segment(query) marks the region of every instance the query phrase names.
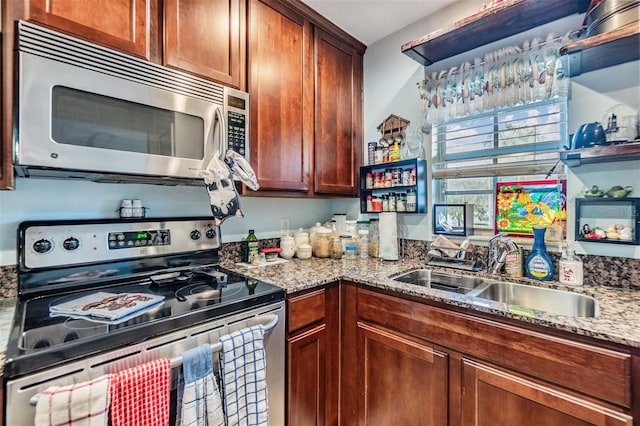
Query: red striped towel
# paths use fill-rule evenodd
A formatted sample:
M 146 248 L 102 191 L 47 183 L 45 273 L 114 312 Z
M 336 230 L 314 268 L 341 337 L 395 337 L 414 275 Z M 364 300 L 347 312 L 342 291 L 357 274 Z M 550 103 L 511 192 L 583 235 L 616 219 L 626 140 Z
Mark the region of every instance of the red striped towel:
M 170 376 L 171 367 L 169 358 L 164 358 L 134 367 L 112 375 L 110 395 L 111 399 L 111 426 L 160 426 L 169 425 L 170 389 Z
M 66 386 L 52 386 L 39 394 L 36 407 L 35 426 L 107 426 L 109 399 L 109 375 L 105 375 L 90 381 Z

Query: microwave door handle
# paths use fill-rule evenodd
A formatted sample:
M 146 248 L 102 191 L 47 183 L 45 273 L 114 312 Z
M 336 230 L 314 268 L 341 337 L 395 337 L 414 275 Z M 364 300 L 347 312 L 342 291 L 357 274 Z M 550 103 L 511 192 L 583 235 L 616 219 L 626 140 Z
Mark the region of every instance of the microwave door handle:
M 214 155 L 218 155 L 220 159 L 224 159 L 225 153 L 228 148 L 228 142 L 226 138 L 227 133 L 226 130 L 226 124 L 224 119 L 224 115 L 221 110 L 221 107 L 216 107 L 214 117 L 213 123 L 212 124 L 213 128 L 212 135 L 215 131 L 215 125 L 216 121 L 219 122 L 219 131 L 220 135 L 217 153 L 214 148 Z

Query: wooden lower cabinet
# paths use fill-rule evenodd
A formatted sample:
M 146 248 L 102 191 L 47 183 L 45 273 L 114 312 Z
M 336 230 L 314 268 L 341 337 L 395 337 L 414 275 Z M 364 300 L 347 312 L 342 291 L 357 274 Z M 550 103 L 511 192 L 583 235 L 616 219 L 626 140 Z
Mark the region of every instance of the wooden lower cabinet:
M 604 347 L 514 326 L 389 294 L 343 283 L 341 293 L 342 331 L 340 425 L 384 425 L 547 426 L 598 425 L 602 426 L 635 425 L 632 414 L 639 412 L 638 372 L 631 367 L 638 365 L 637 355 L 623 348 Z
M 571 395 L 553 386 L 542 384 L 491 366 L 487 364 L 463 359 L 462 399 L 462 426 L 527 425 L 586 426 L 590 425 L 613 426 L 631 426 L 633 422 L 630 416 L 614 411 L 606 407 L 575 395 Z
M 339 338 L 340 324 L 338 284 L 336 283 L 327 287 L 298 295 L 294 295 L 287 300 L 287 382 L 287 424 L 293 426 L 338 425 L 338 407 L 340 359 L 339 355 L 340 349 Z
M 357 351 L 360 362 L 358 368 L 358 425 L 376 426 L 401 425 L 405 426 L 440 425 L 447 425 L 448 374 L 447 365 L 447 354 L 435 350 L 429 345 L 366 323 L 357 322 Z
M 326 391 L 325 386 L 327 346 L 326 337 L 326 325 L 322 324 L 288 339 L 287 348 L 289 355 L 288 384 L 289 391 L 288 406 L 288 420 L 290 425 L 325 425 L 324 403 L 323 403 Z

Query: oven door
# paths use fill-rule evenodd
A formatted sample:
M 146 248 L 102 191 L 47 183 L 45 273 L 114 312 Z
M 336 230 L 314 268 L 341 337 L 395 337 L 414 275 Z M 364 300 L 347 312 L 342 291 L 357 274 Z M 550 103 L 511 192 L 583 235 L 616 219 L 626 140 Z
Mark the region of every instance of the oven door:
M 72 175 L 55 177 L 86 177 L 101 180 L 106 175 L 130 175 L 187 179 L 200 179 L 199 172 L 205 168 L 216 151 L 221 152 L 225 144 L 226 133 L 221 104 L 174 91 L 174 78 L 183 76 L 162 67 L 151 68 L 148 73 L 142 69 L 141 75 L 132 79 L 112 75 L 25 52 L 19 52 L 19 109 L 14 163 L 19 174 L 23 176 L 48 176 L 48 169 L 81 172 L 79 176 Z M 167 87 L 161 88 L 162 79 L 151 72 L 167 71 L 171 77 L 167 82 Z M 154 85 L 144 84 L 134 79 L 148 78 Z M 113 68 L 129 66 L 115 61 Z
M 216 344 L 221 336 L 251 326 L 259 324 L 265 325 L 264 343 L 266 360 L 266 376 L 268 395 L 268 412 L 270 424 L 284 425 L 285 381 L 285 365 L 284 361 L 285 345 L 285 309 L 283 300 L 275 303 L 232 315 L 186 329 L 177 331 L 117 350 L 70 362 L 64 365 L 24 376 L 7 380 L 5 392 L 6 398 L 5 425 L 26 425 L 34 423 L 37 394 L 51 386 L 63 386 L 88 381 L 105 374 L 112 373 L 159 358 L 180 356 L 183 352 L 203 344 Z M 216 353 L 214 353 L 214 374 L 219 379 L 219 370 Z M 175 389 L 178 366 L 172 370 L 172 389 Z M 172 414 L 175 410 L 175 391 L 172 391 Z

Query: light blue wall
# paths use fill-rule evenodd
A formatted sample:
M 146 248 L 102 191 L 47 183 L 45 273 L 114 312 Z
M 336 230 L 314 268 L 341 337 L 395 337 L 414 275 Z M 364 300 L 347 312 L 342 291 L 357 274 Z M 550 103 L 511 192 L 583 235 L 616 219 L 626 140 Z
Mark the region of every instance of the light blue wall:
M 121 199 L 141 199 L 144 206 L 149 208 L 147 217 L 211 216 L 208 197 L 205 189 L 196 187 L 116 184 L 40 179 L 17 179 L 15 191 L 0 191 L 0 265 L 12 265 L 16 263 L 16 232 L 19 222 L 30 220 L 117 218 Z M 242 197 L 240 201 L 245 218 L 228 218 L 222 225 L 221 230 L 224 242 L 239 241 L 245 237 L 249 228 L 255 229 L 259 239 L 280 236 L 281 217 L 289 217 L 292 229 L 312 226 L 315 222 L 330 219 L 332 212 L 331 200 Z

